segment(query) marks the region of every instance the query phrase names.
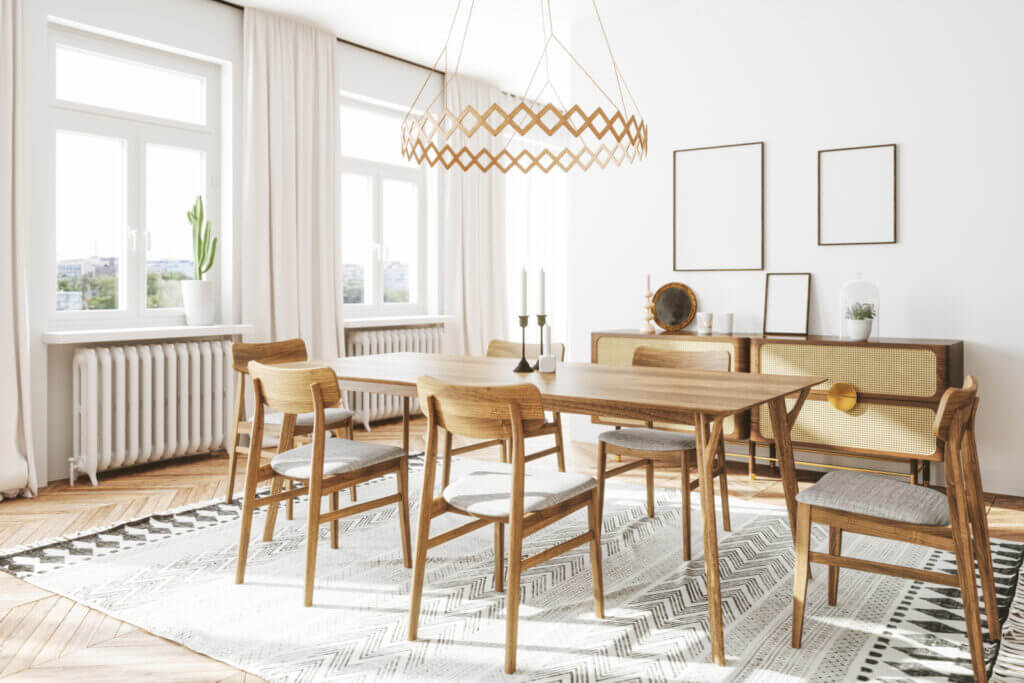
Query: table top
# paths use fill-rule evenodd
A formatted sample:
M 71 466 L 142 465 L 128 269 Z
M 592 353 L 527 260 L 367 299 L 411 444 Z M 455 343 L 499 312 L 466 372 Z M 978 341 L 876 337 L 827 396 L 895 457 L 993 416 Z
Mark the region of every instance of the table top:
M 651 419 L 679 421 L 699 412 L 711 416 L 731 415 L 749 409 L 776 398 L 797 393 L 822 382 L 828 378 L 682 370 L 645 367 L 620 367 L 581 363 L 562 363 L 553 374 L 531 373 L 522 376 L 513 372 L 517 359 L 417 353 L 396 353 L 343 358 L 323 363 L 333 368 L 344 388 L 414 396 L 418 377 L 430 376 L 452 384 L 489 385 L 534 384 L 540 389 L 546 409 L 570 413 L 627 417 L 641 414 Z

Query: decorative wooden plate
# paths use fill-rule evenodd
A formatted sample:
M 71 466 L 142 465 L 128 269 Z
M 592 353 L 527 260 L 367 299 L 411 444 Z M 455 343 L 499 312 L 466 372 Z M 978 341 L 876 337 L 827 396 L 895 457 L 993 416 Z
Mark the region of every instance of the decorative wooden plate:
M 677 331 L 683 328 L 691 322 L 697 310 L 697 302 L 694 293 L 687 285 L 680 283 L 668 283 L 658 289 L 653 298 L 653 307 L 654 321 L 658 326 L 667 331 Z

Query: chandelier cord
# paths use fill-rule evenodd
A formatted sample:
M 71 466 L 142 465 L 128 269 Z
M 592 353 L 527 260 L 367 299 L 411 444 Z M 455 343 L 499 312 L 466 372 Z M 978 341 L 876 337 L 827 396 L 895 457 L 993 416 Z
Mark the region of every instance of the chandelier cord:
M 455 27 L 462 0 L 457 0 L 457 5 L 448 30 L 444 46 L 432 66 L 432 71 L 436 70 L 443 57 L 445 63 L 445 74 L 442 78 L 442 95 L 447 87 L 447 59 L 448 45 Z M 428 73 L 427 79 L 423 82 L 403 120 L 402 125 L 404 126 L 408 118 L 413 112 L 420 97 L 430 81 L 430 74 Z M 428 111 L 437 100 L 437 96 L 427 107 Z
M 607 48 L 615 76 L 616 82 L 619 92 L 621 104 L 624 114 L 626 110 L 625 99 L 623 94 L 622 81 L 616 60 L 614 56 L 610 42 L 597 6 L 596 0 L 592 0 L 592 5 Z

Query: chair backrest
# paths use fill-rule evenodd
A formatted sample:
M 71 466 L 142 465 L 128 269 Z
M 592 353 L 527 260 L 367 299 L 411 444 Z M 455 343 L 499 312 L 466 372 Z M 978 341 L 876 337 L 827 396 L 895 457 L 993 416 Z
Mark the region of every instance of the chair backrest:
M 427 413 L 429 422 L 453 434 L 480 439 L 513 439 L 516 435 L 540 427 L 546 421 L 539 390 L 532 384 L 521 384 L 502 386 L 476 386 L 452 385 L 430 377 L 420 377 L 417 382 L 420 404 Z
M 521 358 L 523 349 L 521 342 L 516 342 L 496 339 L 490 341 L 486 353 L 486 357 L 499 358 Z M 565 344 L 558 342 L 552 342 L 549 353 L 558 357 L 560 361 L 565 362 Z M 536 360 L 539 355 L 540 351 L 540 344 L 526 344 L 525 352 L 527 358 Z
M 233 366 L 235 370 L 243 374 L 247 374 L 250 361 L 255 361 L 267 365 L 273 365 L 290 362 L 302 362 L 308 360 L 306 345 L 301 338 L 297 338 L 278 342 L 256 343 L 247 343 L 237 342 L 232 345 Z
M 943 394 L 933 422 L 933 435 L 943 441 L 948 441 L 958 433 L 963 434 L 973 429 L 973 423 L 977 408 L 978 383 L 975 377 L 968 375 L 962 388 L 948 388 Z
M 640 346 L 635 349 L 632 361 L 632 366 L 641 366 L 663 368 L 728 372 L 731 368 L 731 357 L 729 352 L 723 350 L 701 351 L 691 351 L 664 349 L 652 346 Z
M 337 406 L 341 400 L 341 394 L 336 376 L 333 370 L 327 367 L 283 368 L 252 361 L 248 368 L 253 380 L 258 416 L 264 404 L 272 411 L 290 414 L 296 414 L 313 412 L 322 413 L 323 408 Z M 317 420 L 323 415 L 317 414 Z

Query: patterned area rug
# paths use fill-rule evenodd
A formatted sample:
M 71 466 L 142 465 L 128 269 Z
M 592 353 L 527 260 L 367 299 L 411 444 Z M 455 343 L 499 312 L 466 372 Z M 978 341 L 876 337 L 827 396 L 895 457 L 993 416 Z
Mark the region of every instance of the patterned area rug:
M 503 680 L 504 595 L 492 591 L 492 532 L 488 527 L 430 551 L 419 642 L 405 640 L 410 572 L 402 567 L 394 506 L 341 520 L 341 549 L 332 551 L 323 526 L 313 608 L 301 607 L 305 524 L 300 505 L 291 523 L 280 517 L 274 542 L 261 543 L 262 517 L 257 518 L 245 585 L 233 584 L 239 513 L 238 506 L 214 503 L 159 515 L 28 548 L 0 551 L 0 570 L 272 681 L 384 680 L 445 681 Z M 959 593 L 945 587 L 845 570 L 841 574 L 838 607 L 827 606 L 824 567 L 817 566 L 810 586 L 803 648 L 790 648 L 793 555 L 788 525 L 782 509 L 733 500 L 733 533 L 720 535 L 727 667 L 711 665 L 698 509 L 694 508 L 695 562 L 681 562 L 679 492 L 659 490 L 655 519 L 645 517 L 643 489 L 609 485 L 604 521 L 606 620 L 593 616 L 588 552 L 585 545 L 525 573 L 517 674 L 511 680 L 534 681 L 876 680 L 965 681 L 971 678 Z M 848 535 L 843 546 L 848 554 L 941 571 L 952 569 L 952 555 L 899 543 Z M 994 548 L 1000 605 L 1005 620 L 1015 594 L 1024 545 L 998 541 Z M 585 531 L 586 519 L 581 512 L 528 538 L 523 551 L 532 554 Z M 360 500 L 394 492 L 394 481 L 377 481 L 360 488 Z M 987 658 L 999 678 L 999 644 L 987 644 Z M 1024 623 L 1024 600 L 1019 597 L 1011 622 Z M 438 518 L 431 535 L 462 521 Z M 814 544 L 825 543 L 825 529 L 814 528 Z M 1009 681 L 1020 663 L 1005 667 Z

